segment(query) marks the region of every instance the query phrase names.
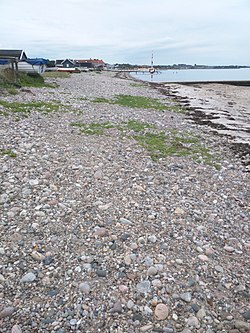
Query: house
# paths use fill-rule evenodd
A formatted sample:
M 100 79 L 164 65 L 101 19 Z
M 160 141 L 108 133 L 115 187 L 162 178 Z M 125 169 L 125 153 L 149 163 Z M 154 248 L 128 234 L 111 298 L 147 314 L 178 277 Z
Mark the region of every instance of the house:
M 55 62 L 56 67 L 70 68 L 74 68 L 76 67 L 76 63 L 73 60 L 67 59 L 63 60 L 56 60 L 56 64 Z
M 81 68 L 81 67 L 99 69 L 103 69 L 105 65 L 106 64 L 102 61 L 104 60 L 95 59 L 91 59 L 91 58 L 87 60 L 75 60 L 76 65 Z
M 22 50 L 12 50 L 0 49 L 0 62 L 1 68 L 10 68 L 17 71 L 28 73 L 36 73 L 43 74 L 46 68 L 47 63 L 46 59 L 39 58 L 31 59 L 27 57 L 26 53 Z
M 29 59 L 23 60 L 18 62 L 18 71 L 28 73 L 36 73 L 43 74 L 45 71 L 47 66 L 48 60 L 41 58 L 36 58 L 32 59 L 28 58 Z
M 3 59 L 12 59 L 21 60 L 25 60 L 28 58 L 23 50 L 14 50 L 0 49 L 0 58 Z

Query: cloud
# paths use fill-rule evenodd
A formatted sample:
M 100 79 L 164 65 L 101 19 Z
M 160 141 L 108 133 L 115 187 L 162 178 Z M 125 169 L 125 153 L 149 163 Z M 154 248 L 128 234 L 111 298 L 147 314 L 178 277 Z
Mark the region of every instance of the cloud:
M 245 64 L 249 61 L 247 56 L 250 52 L 250 47 L 247 42 L 250 36 L 248 25 L 250 20 L 250 4 L 248 0 L 174 0 L 129 0 L 125 1 L 117 0 L 65 0 L 59 3 L 54 0 L 43 0 L 41 6 L 35 6 L 32 0 L 8 0 L 0 4 L 0 17 L 1 47 L 13 47 L 24 48 L 29 56 L 60 57 L 84 58 L 89 56 L 103 58 L 109 62 L 137 62 L 147 60 L 153 48 L 160 64 L 175 62 L 180 58 L 183 62 L 210 63 L 224 63 L 223 59 L 229 63 L 233 62 L 241 64 Z

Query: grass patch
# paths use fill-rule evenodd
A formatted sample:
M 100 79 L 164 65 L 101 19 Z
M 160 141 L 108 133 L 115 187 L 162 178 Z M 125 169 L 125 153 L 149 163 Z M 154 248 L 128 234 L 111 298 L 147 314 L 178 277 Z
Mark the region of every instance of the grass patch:
M 166 106 L 162 103 L 159 100 L 147 97 L 142 96 L 122 95 L 117 95 L 113 98 L 115 99 L 110 99 L 102 98 L 102 97 L 91 100 L 93 102 L 98 103 L 102 103 L 115 104 L 126 107 L 135 108 L 152 109 L 159 110 L 161 111 L 166 110 Z
M 166 110 L 176 113 L 181 113 L 183 114 L 187 112 L 186 108 L 182 107 L 184 106 L 178 105 L 172 105 L 170 106 L 166 106 Z
M 155 161 L 161 158 L 165 158 L 169 156 L 178 156 L 180 157 L 189 156 L 199 163 L 204 163 L 213 166 L 218 169 L 220 168 L 214 155 L 210 153 L 209 149 L 203 146 L 198 138 L 190 133 L 177 133 L 176 131 L 172 131 L 170 134 L 166 134 L 163 132 L 156 133 L 148 132 L 141 135 L 135 135 L 134 138 L 139 144 L 149 151 L 151 158 Z
M 141 122 L 134 120 L 130 120 L 126 123 L 123 124 L 126 126 L 127 130 L 128 129 L 135 132 L 140 132 L 146 130 L 144 129 L 155 128 L 155 126 L 151 124 Z
M 91 101 L 91 102 L 98 103 L 102 103 L 115 104 L 113 100 L 104 98 L 102 97 L 98 97 L 92 100 Z
M 70 125 L 75 127 L 79 127 L 81 132 L 82 133 L 88 135 L 103 135 L 105 134 L 105 130 L 110 129 L 114 127 L 114 125 L 108 122 L 100 123 L 93 123 L 93 122 L 88 124 L 80 123 L 71 123 Z
M 120 95 L 116 95 L 118 96 L 115 96 L 114 104 L 116 104 L 127 107 L 136 108 L 149 109 L 153 109 L 162 111 L 166 109 L 166 106 L 162 103 L 156 99 L 151 98 L 142 96 L 121 95 Z
M 41 112 L 46 114 L 52 112 L 58 111 L 60 106 L 58 103 L 56 104 L 49 102 L 43 102 L 39 101 L 27 103 L 12 102 L 12 103 L 0 100 L 0 105 L 4 107 L 5 111 L 1 113 L 7 115 L 10 113 L 27 114 L 28 114 L 32 111 L 36 111 Z
M 46 78 L 46 77 L 49 78 L 69 78 L 71 75 L 72 74 L 68 72 L 64 72 L 52 71 L 50 72 L 45 72 L 43 76 Z
M 18 155 L 17 154 L 13 152 L 9 149 L 5 150 L 7 149 L 0 149 L 0 155 L 3 156 L 7 155 L 8 156 L 12 158 L 14 158 Z
M 133 139 L 148 151 L 152 160 L 156 161 L 161 158 L 165 158 L 169 156 L 175 156 L 182 157 L 189 156 L 197 162 L 207 164 L 219 169 L 220 167 L 214 155 L 210 153 L 209 149 L 203 146 L 200 142 L 199 138 L 192 134 L 187 132 L 185 133 L 173 130 L 169 133 L 162 132 L 158 132 L 155 125 L 137 121 L 138 120 L 129 120 L 128 122 L 124 122 L 121 124 L 113 124 L 108 122 L 100 123 L 91 123 L 87 124 L 83 123 L 71 123 L 71 125 L 79 128 L 81 133 L 88 135 L 107 135 L 106 129 L 115 128 L 119 131 L 122 131 L 123 135 Z
M 7 92 L 11 95 L 15 95 L 19 94 L 18 90 L 13 87 L 9 87 L 11 88 L 7 88 Z
M 89 101 L 96 103 L 100 103 L 115 104 L 126 107 L 135 108 L 148 109 L 152 109 L 160 111 L 169 111 L 177 113 L 186 113 L 186 109 L 180 105 L 167 105 L 163 104 L 160 100 L 142 96 L 122 95 L 116 95 L 113 99 L 109 99 L 101 97 L 96 98 Z

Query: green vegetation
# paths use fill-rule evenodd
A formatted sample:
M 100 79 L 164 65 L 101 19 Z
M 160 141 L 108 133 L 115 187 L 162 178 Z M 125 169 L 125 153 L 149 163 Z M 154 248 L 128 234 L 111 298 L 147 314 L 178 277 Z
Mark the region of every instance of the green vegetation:
M 189 156 L 199 163 L 203 163 L 219 168 L 220 166 L 216 163 L 216 159 L 213 154 L 210 153 L 209 149 L 203 146 L 200 142 L 199 138 L 188 132 L 180 132 L 173 130 L 168 133 L 157 131 L 156 126 L 155 125 L 142 122 L 135 120 L 129 120 L 128 122 L 124 122 L 120 124 L 113 124 L 108 122 L 100 123 L 72 123 L 71 126 L 79 127 L 81 132 L 81 133 L 89 135 L 108 135 L 106 130 L 109 129 L 114 128 L 128 135 L 126 136 L 135 140 L 148 151 L 152 159 L 156 161 L 161 158 L 165 158 L 169 156 L 177 156 L 182 157 Z
M 206 164 L 214 166 L 215 168 L 219 168 L 215 158 L 209 151 L 209 149 L 205 147 L 201 144 L 199 139 L 191 133 L 179 133 L 175 131 L 170 132 L 172 133 L 166 134 L 164 132 L 154 133 L 150 133 L 150 132 L 142 134 L 143 135 L 134 136 L 134 139 L 146 149 L 149 151 L 151 158 L 155 161 L 160 158 L 164 158 L 168 156 L 177 156 L 181 157 L 186 156 L 190 156 L 199 163 L 203 162 Z
M 149 108 L 158 109 L 162 110 L 166 108 L 164 104 L 161 103 L 157 100 L 141 96 L 121 95 L 117 95 L 112 99 L 108 99 L 101 97 L 96 98 L 92 100 L 91 101 L 95 103 L 100 103 L 117 104 L 121 106 L 129 107 L 134 108 Z
M 0 105 L 4 107 L 5 111 L 0 114 L 7 115 L 12 112 L 12 113 L 25 114 L 29 114 L 32 110 L 36 111 L 41 112 L 46 114 L 54 111 L 58 111 L 60 106 L 58 103 L 54 104 L 50 102 L 45 102 L 39 101 L 27 103 L 12 102 L 12 103 L 1 100 L 0 101 Z
M 162 111 L 166 109 L 166 106 L 162 103 L 156 99 L 151 98 L 142 96 L 121 95 L 120 95 L 116 95 L 118 96 L 115 96 L 114 104 L 116 104 L 127 107 L 136 108 L 142 108 L 153 109 Z
M 8 155 L 10 157 L 14 158 L 18 155 L 17 154 L 13 152 L 9 149 L 5 150 L 7 149 L 0 149 L 0 154 L 1 156 Z
M 114 127 L 114 125 L 108 122 L 104 122 L 106 123 L 91 123 L 87 124 L 81 123 L 71 123 L 70 125 L 75 127 L 79 127 L 82 134 L 83 133 L 89 135 L 104 135 L 104 130 L 109 129 Z
M 171 112 L 177 113 L 181 113 L 183 114 L 187 112 L 186 108 L 180 105 L 172 105 L 170 106 L 166 106 L 166 110 L 170 111 Z
M 107 99 L 102 97 L 98 97 L 92 100 L 91 101 L 95 103 L 101 103 L 116 104 L 112 101 L 114 100 Z
M 36 73 L 25 73 L 19 72 L 18 75 L 18 83 L 23 87 L 42 87 L 46 86 L 44 79 L 40 74 Z
M 123 123 L 127 128 L 128 129 L 135 132 L 139 132 L 143 131 L 148 128 L 155 128 L 155 125 L 150 124 L 141 122 L 134 120 L 130 120 L 126 123 Z
M 181 113 L 185 113 L 186 109 L 183 107 L 179 105 L 171 105 L 171 106 L 163 104 L 160 100 L 142 96 L 122 95 L 116 95 L 113 99 L 109 99 L 101 97 L 96 98 L 91 100 L 91 101 L 95 103 L 99 103 L 116 104 L 121 106 L 133 108 L 152 109 L 160 111 L 164 111 L 167 110 L 173 112 Z
M 11 95 L 17 95 L 19 93 L 17 89 L 13 87 L 9 87 L 11 88 L 7 88 L 7 92 Z
M 45 72 L 43 76 L 45 77 L 52 78 L 69 78 L 71 75 L 71 73 L 67 72 L 60 72 L 56 71 L 52 71 L 50 72 Z
M 5 69 L 0 71 L 0 88 L 5 89 L 9 89 L 15 87 L 52 87 L 53 89 L 53 86 L 49 85 L 44 82 L 44 77 L 37 73 L 32 73 L 14 72 L 10 69 Z

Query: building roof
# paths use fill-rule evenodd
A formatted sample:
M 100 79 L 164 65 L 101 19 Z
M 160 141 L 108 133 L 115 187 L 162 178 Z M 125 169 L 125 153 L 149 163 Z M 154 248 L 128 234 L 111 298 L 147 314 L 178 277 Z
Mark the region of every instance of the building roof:
M 14 50 L 0 49 L 0 57 L 2 58 L 6 57 L 7 58 L 13 57 L 11 58 L 17 58 L 19 60 L 23 60 L 27 59 L 27 57 L 24 51 L 22 50 Z
M 103 60 L 95 59 L 85 59 L 83 60 L 74 60 L 78 63 L 91 63 L 100 64 L 104 64 L 104 61 Z
M 70 59 L 66 59 L 62 61 L 62 65 L 64 62 L 69 62 L 74 65 L 75 65 L 74 61 Z

